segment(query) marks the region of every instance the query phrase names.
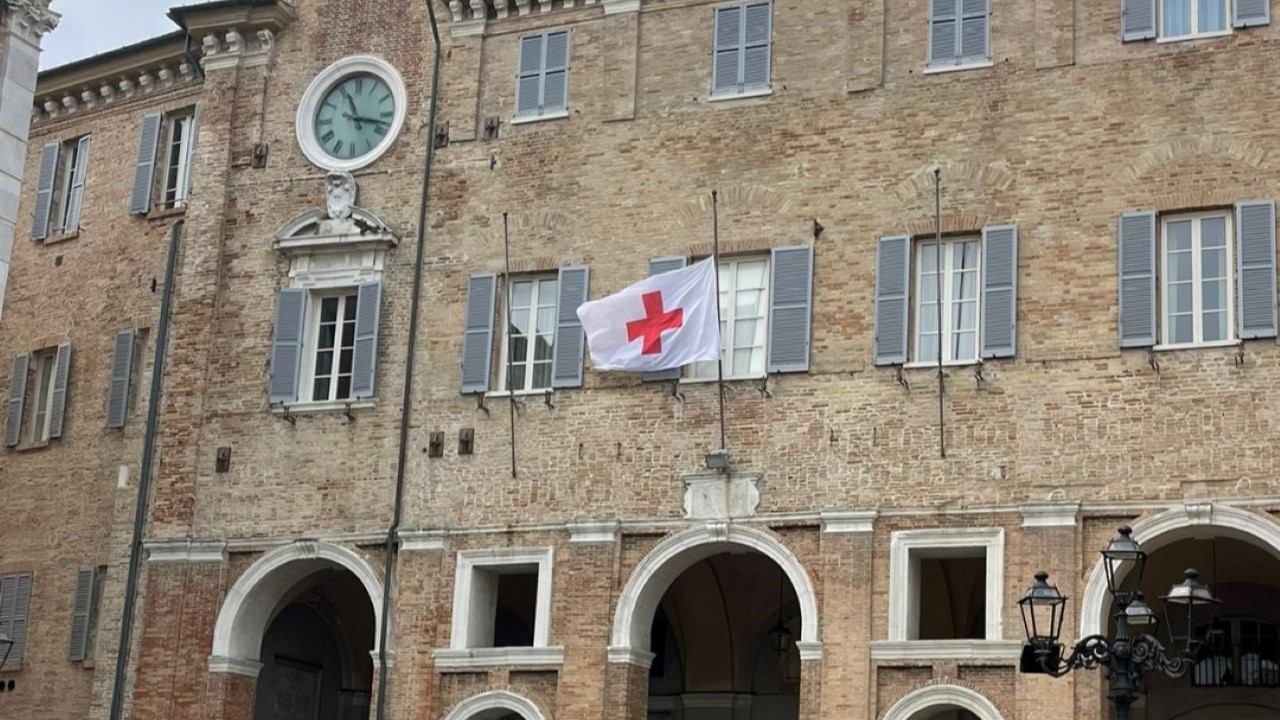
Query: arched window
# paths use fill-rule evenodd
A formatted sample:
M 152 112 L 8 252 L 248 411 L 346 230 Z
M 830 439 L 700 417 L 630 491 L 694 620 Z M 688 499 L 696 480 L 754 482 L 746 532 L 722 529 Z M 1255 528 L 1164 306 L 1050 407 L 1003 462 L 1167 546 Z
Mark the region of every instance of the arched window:
M 1280 624 L 1273 621 L 1250 617 L 1225 617 L 1214 620 L 1209 629 L 1208 640 L 1200 652 L 1193 674 L 1193 685 L 1205 687 L 1280 687 Z M 1207 629 L 1204 624 L 1197 629 L 1202 633 Z

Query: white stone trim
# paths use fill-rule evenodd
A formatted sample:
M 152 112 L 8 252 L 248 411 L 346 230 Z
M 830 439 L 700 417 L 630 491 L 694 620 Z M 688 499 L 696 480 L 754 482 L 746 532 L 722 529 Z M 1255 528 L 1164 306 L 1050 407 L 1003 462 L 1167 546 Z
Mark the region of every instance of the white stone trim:
M 816 593 L 808 573 L 792 552 L 775 537 L 763 531 L 732 523 L 712 522 L 685 530 L 663 540 L 638 564 L 620 594 L 614 618 L 609 660 L 636 649 L 648 649 L 651 624 L 661 598 L 678 576 L 698 561 L 736 547 L 745 547 L 761 553 L 779 565 L 795 590 L 801 613 L 801 632 L 799 640 L 820 648 L 819 616 Z
M 369 399 L 344 401 L 301 401 L 288 404 L 283 403 L 271 406 L 271 412 L 275 415 L 300 415 L 344 412 L 348 410 L 358 410 L 371 409 L 377 407 L 377 400 Z
M 564 660 L 564 648 L 560 646 L 554 647 L 519 647 L 456 649 L 436 649 L 433 654 L 436 670 L 466 670 L 504 666 L 561 666 Z
M 820 516 L 824 533 L 871 533 L 874 529 L 875 521 L 879 512 L 875 510 L 856 510 L 852 511 L 823 511 Z
M 550 638 L 554 549 L 550 547 L 534 548 L 502 548 L 458 551 L 457 558 L 454 599 L 452 613 L 450 650 L 482 649 L 477 638 L 485 633 L 485 627 L 492 635 L 491 618 L 475 616 L 476 604 L 486 599 L 477 596 L 476 573 L 484 569 L 533 564 L 537 566 L 537 594 L 535 612 L 533 647 L 538 648 L 548 647 Z
M 382 586 L 379 576 L 359 554 L 347 548 L 327 543 L 307 540 L 295 542 L 271 551 L 260 558 L 239 577 L 227 593 L 215 624 L 210 661 L 210 672 L 235 672 L 234 667 L 244 667 L 244 662 L 259 662 L 262 639 L 278 603 L 298 582 L 316 571 L 327 567 L 349 570 L 356 576 L 368 593 L 375 620 L 375 654 L 380 648 L 382 617 Z
M 961 709 L 967 710 L 975 715 L 981 720 L 1005 720 L 993 702 L 974 690 L 956 685 L 931 685 L 912 692 L 895 702 L 884 715 L 883 720 L 917 720 L 928 710 Z
M 889 641 L 913 641 L 912 636 L 916 634 L 919 584 L 912 560 L 913 554 L 923 551 L 944 555 L 965 549 L 980 548 L 985 549 L 986 563 L 986 612 L 985 635 L 988 640 L 1003 640 L 1004 566 L 1004 530 L 1000 528 L 940 528 L 932 529 L 899 531 L 892 533 L 890 551 Z
M 822 659 L 822 642 L 797 641 L 796 644 L 799 655 L 801 661 L 814 661 Z
M 1023 518 L 1022 527 L 1074 527 L 1077 523 L 1080 507 L 1080 503 L 1044 503 L 1040 504 L 1028 504 L 1018 506 Z
M 1280 524 L 1264 515 L 1229 506 L 1197 501 L 1134 523 L 1132 537 L 1150 554 L 1178 540 L 1197 537 L 1224 537 L 1246 542 L 1267 551 L 1280 560 Z M 1080 610 L 1080 638 L 1102 633 L 1108 621 L 1107 615 L 1111 607 L 1103 564 L 1100 559 L 1093 567 L 1083 593 Z M 1171 584 L 1179 578 L 1167 578 Z
M 369 55 L 360 55 L 340 59 L 323 70 L 312 80 L 299 104 L 295 120 L 296 137 L 300 148 L 309 161 L 318 167 L 328 170 L 354 171 L 369 165 L 382 156 L 398 139 L 404 126 L 408 101 L 406 88 L 402 76 L 396 68 L 381 58 Z M 322 148 L 315 135 L 313 115 L 325 93 L 344 77 L 356 72 L 365 72 L 375 75 L 385 82 L 391 90 L 395 104 L 395 114 L 388 132 L 381 142 L 370 151 L 360 157 L 342 160 L 330 157 Z
M 263 667 L 263 663 L 255 661 L 233 659 L 223 656 L 209 656 L 208 663 L 208 670 L 212 673 L 224 673 L 235 674 L 256 679 Z
M 143 545 L 148 553 L 148 561 L 153 563 L 170 562 L 220 562 L 224 564 L 227 560 L 226 543 L 222 541 L 196 541 L 184 539 L 153 539 L 144 541 Z
M 602 0 L 601 4 L 604 10 L 604 14 L 608 15 L 631 12 L 639 12 L 641 5 L 641 0 Z
M 570 534 L 570 543 L 613 543 L 616 539 L 620 521 L 614 520 L 607 521 L 591 521 L 571 522 L 566 524 L 566 528 Z
M 961 660 L 989 660 L 1017 662 L 1021 656 L 1022 642 L 1014 640 L 957 640 L 893 641 L 878 640 L 870 642 L 870 656 L 873 661 Z
M 634 665 L 648 671 L 657 654 L 640 648 L 610 646 L 607 651 L 609 663 L 614 664 L 624 663 Z
M 484 693 L 465 699 L 457 705 L 445 716 L 443 720 L 490 720 L 501 716 L 508 712 L 514 712 L 524 720 L 550 720 L 533 701 L 521 695 L 505 690 L 497 690 Z
M 457 38 L 483 35 L 486 25 L 487 19 L 483 18 L 461 21 L 454 21 L 450 23 L 450 34 L 452 38 Z
M 401 551 L 433 551 L 442 550 L 445 545 L 445 531 L 405 531 L 399 533 Z

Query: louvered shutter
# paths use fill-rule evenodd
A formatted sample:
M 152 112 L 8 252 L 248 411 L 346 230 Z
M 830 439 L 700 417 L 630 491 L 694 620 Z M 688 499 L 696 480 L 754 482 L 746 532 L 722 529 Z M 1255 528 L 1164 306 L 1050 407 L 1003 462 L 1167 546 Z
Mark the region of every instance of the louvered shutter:
M 1118 235 L 1119 270 L 1119 322 L 1121 347 L 1149 347 L 1156 344 L 1156 214 L 1152 212 L 1124 213 L 1119 220 Z
M 32 575 L 27 573 L 6 576 L 0 579 L 0 633 L 6 633 L 13 642 L 8 655 L 8 664 L 21 662 L 25 654 L 26 631 L 32 585 Z
M 272 345 L 269 384 L 269 404 L 297 402 L 299 395 L 300 371 L 303 352 L 303 337 L 306 312 L 309 299 L 309 290 L 296 288 L 286 288 L 279 292 Z
M 770 78 L 771 2 L 745 5 L 743 37 L 743 58 L 740 91 L 769 88 Z
M 980 355 L 983 359 L 1015 357 L 1016 352 L 1017 241 L 1018 237 L 1016 225 L 985 227 L 982 232 L 982 296 L 981 300 L 982 318 Z
M 904 364 L 907 360 L 908 340 L 908 308 L 911 238 L 907 236 L 892 236 L 879 238 L 877 255 L 875 307 L 874 363 L 878 365 Z
M 60 149 L 60 143 L 54 142 L 43 146 L 41 156 L 31 234 L 32 240 L 42 240 L 48 236 L 49 223 L 52 206 L 52 199 Z
M 60 438 L 63 432 L 71 358 L 71 342 L 65 342 L 58 346 L 56 355 L 50 413 L 50 438 Z
M 79 138 L 73 173 L 73 181 L 68 191 L 66 221 L 62 229 L 64 233 L 75 232 L 79 227 L 81 210 L 83 203 L 83 199 L 91 140 L 91 136 L 87 135 Z
M 775 248 L 771 254 L 770 305 L 767 372 L 807 372 L 810 364 L 811 328 L 813 282 L 813 247 L 809 245 Z
M 200 108 L 197 104 L 193 110 L 188 132 L 189 138 L 185 162 L 186 171 L 182 196 L 184 202 L 189 201 L 194 166 L 195 152 L 198 136 L 198 127 L 200 115 Z
M 145 214 L 149 212 L 160 131 L 163 117 L 159 114 L 148 114 L 142 118 L 138 153 L 135 168 L 134 184 L 131 197 L 130 214 Z
M 687 263 L 687 258 L 683 256 L 667 256 L 665 257 L 653 258 L 649 260 L 649 277 L 685 267 Z M 642 382 L 655 382 L 677 380 L 681 377 L 681 368 L 672 368 L 670 369 L 643 373 L 641 377 Z
M 0 576 L 0 635 L 7 636 L 10 640 L 15 640 L 13 627 L 17 600 L 17 593 L 18 575 Z M 17 660 L 21 658 L 13 656 L 17 649 L 16 645 L 8 648 L 10 660 Z M 0 649 L 0 657 L 4 657 L 4 649 Z
M 1122 42 L 1128 42 L 1156 38 L 1156 0 L 1121 0 L 1121 26 Z
M 542 98 L 538 109 L 540 115 L 559 113 L 565 111 L 567 106 L 567 90 L 569 70 L 569 31 L 564 30 L 547 33 L 545 43 L 545 61 L 543 67 L 543 87 Z
M 488 391 L 491 371 L 495 310 L 496 286 L 496 274 L 475 274 L 469 279 L 463 344 L 461 376 L 461 394 L 481 394 Z
M 369 282 L 358 286 L 357 295 L 351 389 L 351 396 L 358 398 L 372 397 L 375 392 L 378 335 L 379 331 L 381 282 Z
M 730 94 L 738 92 L 741 74 L 741 61 L 742 20 L 743 6 L 731 6 L 715 9 L 713 75 L 712 94 Z
M 110 373 L 106 414 L 108 428 L 122 428 L 126 421 L 129 387 L 132 374 L 132 367 L 135 339 L 134 329 L 119 330 L 116 335 Z
M 1275 337 L 1277 332 L 1276 243 L 1275 201 L 1240 202 L 1236 206 L 1238 323 L 1239 339 Z
M 80 568 L 77 573 L 72 614 L 69 648 L 69 661 L 76 662 L 85 660 L 88 654 L 88 645 L 90 630 L 90 616 L 96 582 L 96 568 Z
M 949 65 L 957 62 L 957 47 L 958 41 L 957 14 L 959 0 L 931 0 L 930 9 L 929 44 L 929 65 Z
M 986 61 L 989 56 L 989 0 L 961 0 L 961 14 L 960 18 L 961 28 L 958 52 L 958 63 Z
M 567 388 L 580 387 L 583 382 L 584 353 L 586 345 L 584 331 L 576 312 L 579 306 L 588 300 L 589 268 L 585 266 L 560 267 L 558 278 L 557 321 L 553 346 L 553 367 L 552 388 Z
M 537 115 L 541 96 L 545 34 L 520 37 L 518 81 L 516 104 L 516 115 L 521 116 Z
M 1239 28 L 1268 25 L 1270 21 L 1270 0 L 1235 0 L 1233 19 L 1234 26 Z
M 30 355 L 22 353 L 15 356 L 14 360 L 6 409 L 5 446 L 14 447 L 19 444 L 21 436 L 21 427 Z

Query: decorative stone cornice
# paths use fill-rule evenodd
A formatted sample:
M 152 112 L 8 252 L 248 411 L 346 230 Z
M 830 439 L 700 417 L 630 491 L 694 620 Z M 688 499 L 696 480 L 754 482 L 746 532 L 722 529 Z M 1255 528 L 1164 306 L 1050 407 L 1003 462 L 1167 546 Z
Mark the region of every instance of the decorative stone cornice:
M 65 116 L 72 113 L 89 111 L 119 101 L 131 99 L 140 95 L 152 94 L 191 86 L 198 79 L 190 64 L 181 56 L 181 46 L 175 46 L 172 53 L 157 60 L 150 59 L 150 53 L 145 65 L 121 73 L 116 72 L 107 77 L 98 77 L 107 73 L 92 74 L 76 73 L 66 78 L 54 76 L 42 76 L 34 101 L 33 121 L 38 122 Z
M 213 673 L 227 673 L 240 675 L 255 679 L 257 678 L 263 666 L 261 662 L 231 658 L 230 657 L 213 655 L 208 658 L 208 670 Z
M 823 532 L 828 533 L 869 533 L 873 531 L 875 521 L 879 512 L 875 510 L 855 510 L 853 511 L 822 511 L 821 517 Z
M 10 15 L 11 29 L 32 44 L 38 45 L 42 37 L 56 28 L 61 17 L 59 13 L 54 12 L 47 7 L 47 3 L 40 0 L 8 0 L 7 5 Z
M 516 12 L 512 15 L 507 0 L 448 0 L 452 23 L 487 19 L 491 15 L 500 21 L 510 16 L 522 16 L 552 12 L 552 3 L 548 0 L 510 0 L 516 7 Z M 634 11 L 638 11 L 641 0 L 603 0 L 606 13 Z M 582 0 L 582 3 L 566 2 L 561 9 L 571 9 L 601 4 L 602 0 Z
M 445 531 L 419 531 L 403 531 L 399 533 L 401 544 L 401 551 L 429 551 L 442 550 L 445 545 Z
M 1072 527 L 1076 525 L 1080 507 L 1080 503 L 1043 503 L 1039 504 L 1029 504 L 1018 506 L 1023 518 L 1022 527 Z
M 619 524 L 618 520 L 608 521 L 583 521 L 567 523 L 566 528 L 570 534 L 570 543 L 611 543 L 616 540 Z
M 148 553 L 148 560 L 153 563 L 170 562 L 196 563 L 201 562 L 227 562 L 226 542 L 219 540 L 157 539 L 146 540 L 143 544 Z

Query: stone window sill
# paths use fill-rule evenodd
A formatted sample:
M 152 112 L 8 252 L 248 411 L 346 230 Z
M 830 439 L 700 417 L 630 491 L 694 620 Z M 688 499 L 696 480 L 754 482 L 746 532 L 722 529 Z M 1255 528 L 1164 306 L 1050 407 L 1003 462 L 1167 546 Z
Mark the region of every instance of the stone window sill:
M 342 401 L 308 402 L 299 402 L 287 405 L 283 404 L 272 405 L 271 410 L 273 414 L 282 416 L 286 414 L 293 415 L 331 413 L 341 413 L 348 409 L 353 410 L 371 409 L 376 407 L 376 401 L 369 399 Z
M 993 67 L 994 63 L 989 60 L 986 61 L 965 63 L 957 65 L 945 65 L 929 66 L 924 69 L 923 74 L 928 75 L 980 69 Z
M 185 204 L 169 208 L 158 208 L 150 211 L 144 216 L 148 220 L 160 220 L 175 217 L 184 216 L 186 212 L 187 208 Z
M 1182 42 L 1196 40 L 1226 37 L 1232 35 L 1232 27 L 1225 30 L 1198 34 L 1169 37 L 1160 37 L 1155 41 L 1159 44 Z
M 49 440 L 37 442 L 28 442 L 20 444 L 12 449 L 18 452 L 28 452 L 37 451 L 49 448 L 51 444 Z
M 1207 349 L 1239 346 L 1241 341 L 1233 339 L 1228 340 L 1197 343 L 1165 344 L 1156 345 L 1150 349 L 1155 352 L 1166 352 L 1182 350 L 1192 350 Z
M 77 229 L 70 232 L 56 234 L 45 238 L 42 242 L 46 245 L 51 245 L 72 240 L 78 238 L 79 234 L 79 227 Z
M 965 359 L 961 360 L 947 360 L 942 363 L 944 368 L 949 367 L 963 367 L 968 366 L 981 365 L 982 361 L 978 359 Z M 935 361 L 913 361 L 903 365 L 904 369 L 912 370 L 915 369 L 936 369 L 939 364 Z
M 22 672 L 26 664 L 21 660 L 17 661 L 9 660 L 0 671 L 0 675 Z
M 474 669 L 502 666 L 562 666 L 564 659 L 564 647 L 522 647 L 458 649 L 438 649 L 433 653 L 436 669 L 442 671 L 466 671 Z
M 569 117 L 567 109 L 547 114 L 537 115 L 514 116 L 509 124 L 515 125 L 533 123 L 552 120 L 565 119 Z
M 772 96 L 773 92 L 771 87 L 761 88 L 732 93 L 712 94 L 708 97 L 708 102 L 722 102 Z

